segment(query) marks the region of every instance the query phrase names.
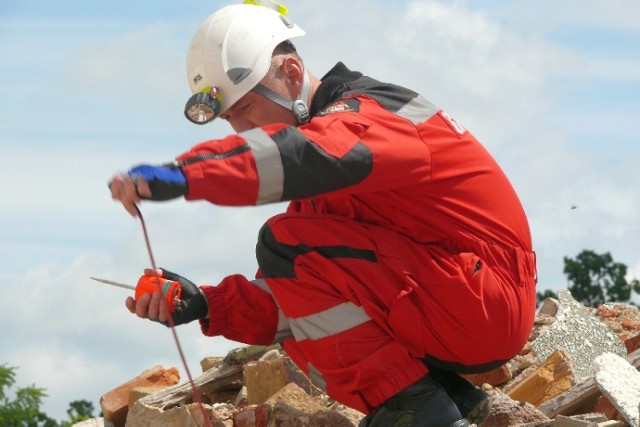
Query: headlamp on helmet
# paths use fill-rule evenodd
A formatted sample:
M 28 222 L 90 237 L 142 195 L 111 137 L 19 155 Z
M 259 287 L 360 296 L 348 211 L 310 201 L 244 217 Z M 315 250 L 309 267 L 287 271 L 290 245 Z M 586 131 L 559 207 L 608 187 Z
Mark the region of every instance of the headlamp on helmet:
M 220 102 L 218 99 L 218 89 L 215 87 L 208 87 L 190 97 L 185 106 L 184 112 L 187 119 L 193 123 L 201 125 L 205 124 L 213 120 L 220 114 L 221 106 Z

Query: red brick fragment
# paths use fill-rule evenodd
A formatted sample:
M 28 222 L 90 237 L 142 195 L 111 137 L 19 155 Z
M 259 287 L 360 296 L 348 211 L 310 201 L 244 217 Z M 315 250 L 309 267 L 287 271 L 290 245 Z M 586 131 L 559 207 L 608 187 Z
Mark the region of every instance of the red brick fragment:
M 640 334 L 639 334 L 632 336 L 624 340 L 624 343 L 627 350 L 627 354 L 629 354 L 636 350 L 640 347 Z
M 267 427 L 269 422 L 270 409 L 267 405 L 261 404 L 259 405 L 249 405 L 242 408 L 236 413 L 234 414 L 233 421 L 233 427 Z
M 143 372 L 138 376 L 117 387 L 103 395 L 100 399 L 100 405 L 105 418 L 111 421 L 117 427 L 124 427 L 128 410 L 129 395 L 133 388 L 142 387 L 168 387 L 177 384 L 180 378 L 177 368 L 166 369 L 159 365 L 156 366 Z
M 616 408 L 606 396 L 600 396 L 597 402 L 596 406 L 593 411 L 595 413 L 601 413 L 605 415 L 610 421 L 616 419 L 619 413 L 618 409 Z
M 512 374 L 506 364 L 495 369 L 485 373 L 475 374 L 467 374 L 461 375 L 465 378 L 470 382 L 479 387 L 480 387 L 484 384 L 489 384 L 493 386 L 497 386 L 505 383 L 512 378 Z

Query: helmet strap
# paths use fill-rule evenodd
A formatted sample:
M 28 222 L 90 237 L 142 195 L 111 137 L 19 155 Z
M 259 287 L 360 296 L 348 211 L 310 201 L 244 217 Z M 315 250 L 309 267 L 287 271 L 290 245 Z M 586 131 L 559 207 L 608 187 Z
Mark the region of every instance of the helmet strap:
M 273 102 L 292 112 L 295 116 L 298 124 L 303 124 L 308 122 L 310 118 L 309 110 L 307 104 L 310 92 L 310 79 L 306 70 L 304 72 L 302 86 L 300 95 L 298 99 L 294 101 L 284 97 L 266 86 L 260 83 L 254 88 L 256 92 Z

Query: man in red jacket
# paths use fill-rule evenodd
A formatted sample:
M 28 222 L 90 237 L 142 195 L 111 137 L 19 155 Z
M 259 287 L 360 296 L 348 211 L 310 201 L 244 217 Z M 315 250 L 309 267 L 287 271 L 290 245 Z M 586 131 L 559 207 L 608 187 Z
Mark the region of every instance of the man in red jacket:
M 495 160 L 459 122 L 411 90 L 369 78 L 338 63 L 320 81 L 309 73 L 289 40 L 305 33 L 296 25 L 276 11 L 248 4 L 223 7 L 204 22 L 189 45 L 188 68 L 192 96 L 185 108 L 186 117 L 199 125 L 219 117 L 228 121 L 237 133 L 222 139 L 203 142 L 165 166 L 140 165 L 112 178 L 111 193 L 134 217 L 140 199 L 161 201 L 178 197 L 234 206 L 290 201 L 287 211 L 268 220 L 260 231 L 256 252 L 259 270 L 254 279 L 232 274 L 215 286 L 198 286 L 167 270 L 146 273 L 180 281 L 184 292 L 172 315 L 160 293 L 125 302 L 129 310 L 139 316 L 165 322 L 172 316 L 176 325 L 199 319 L 203 334 L 254 344 L 281 343 L 292 360 L 334 399 L 368 414 L 360 426 L 401 426 L 460 427 L 484 420 L 488 412 L 488 395 L 456 375 L 493 369 L 516 355 L 528 338 L 535 312 L 535 262 L 528 223 L 516 193 Z

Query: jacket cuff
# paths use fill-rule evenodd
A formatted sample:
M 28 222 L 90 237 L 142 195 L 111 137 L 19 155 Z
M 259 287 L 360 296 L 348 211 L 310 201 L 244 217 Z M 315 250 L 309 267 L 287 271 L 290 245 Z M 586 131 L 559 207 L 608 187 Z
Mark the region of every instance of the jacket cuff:
M 224 291 L 221 287 L 211 286 L 201 286 L 200 289 L 206 298 L 208 305 L 208 317 L 199 321 L 202 333 L 206 336 L 214 336 L 223 335 L 223 332 L 226 328 L 226 309 L 224 306 Z

